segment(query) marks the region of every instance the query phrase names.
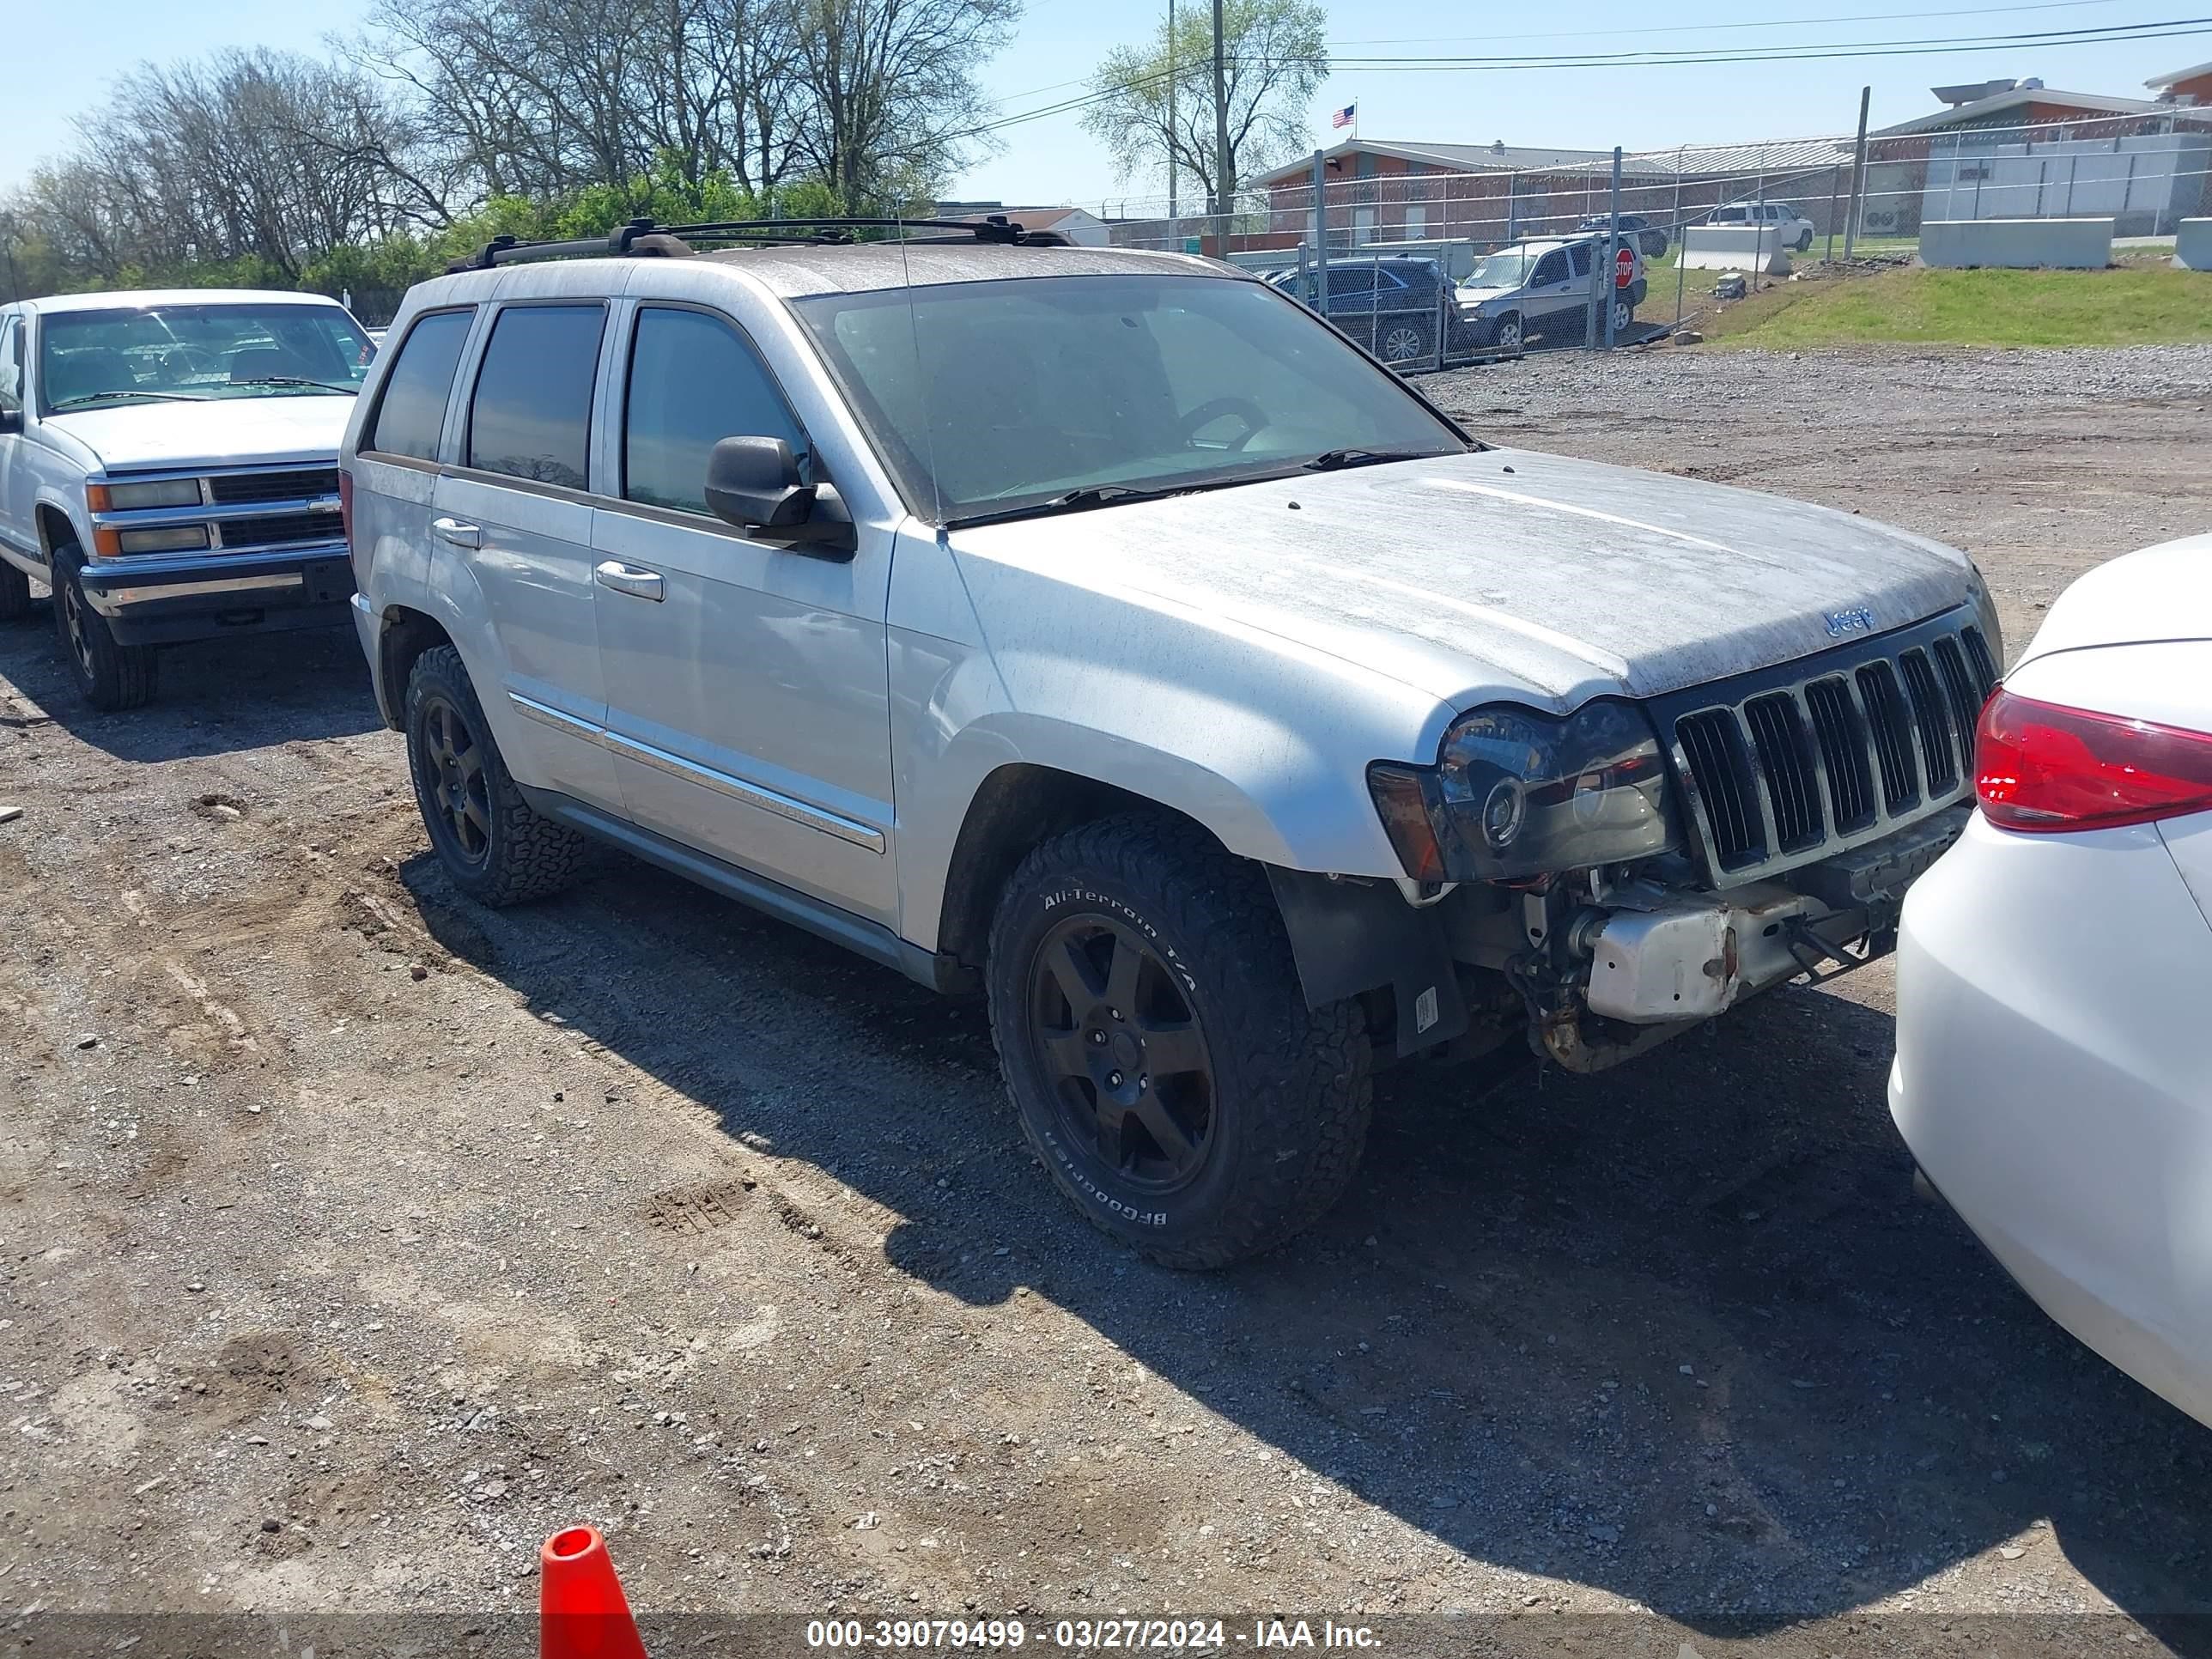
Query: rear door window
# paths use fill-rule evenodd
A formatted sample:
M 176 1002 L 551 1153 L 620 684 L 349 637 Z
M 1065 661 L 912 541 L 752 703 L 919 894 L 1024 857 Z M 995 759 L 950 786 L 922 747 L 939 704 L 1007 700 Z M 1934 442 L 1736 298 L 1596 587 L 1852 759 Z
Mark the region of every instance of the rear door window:
M 590 416 L 605 307 L 592 305 L 512 305 L 501 310 L 494 324 L 471 399 L 464 462 L 469 467 L 576 490 L 587 489 Z
M 635 325 L 625 406 L 623 495 L 629 501 L 705 514 L 704 483 L 708 458 L 716 442 L 731 436 L 765 436 L 789 443 L 804 479 L 813 477 L 806 441 L 765 366 L 732 326 L 717 317 L 690 310 L 649 306 L 641 309 Z
M 474 314 L 472 309 L 430 313 L 418 319 L 409 331 L 383 386 L 376 414 L 362 449 L 434 462 L 436 459 L 442 424 L 459 357 Z

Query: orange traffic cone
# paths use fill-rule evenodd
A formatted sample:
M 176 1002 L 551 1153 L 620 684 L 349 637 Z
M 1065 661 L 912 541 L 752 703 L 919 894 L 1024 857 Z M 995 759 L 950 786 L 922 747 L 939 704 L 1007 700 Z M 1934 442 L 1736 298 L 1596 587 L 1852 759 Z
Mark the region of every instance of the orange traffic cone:
M 541 1659 L 647 1659 L 640 1637 L 601 1534 L 585 1525 L 566 1529 L 548 1539 L 541 1547 Z

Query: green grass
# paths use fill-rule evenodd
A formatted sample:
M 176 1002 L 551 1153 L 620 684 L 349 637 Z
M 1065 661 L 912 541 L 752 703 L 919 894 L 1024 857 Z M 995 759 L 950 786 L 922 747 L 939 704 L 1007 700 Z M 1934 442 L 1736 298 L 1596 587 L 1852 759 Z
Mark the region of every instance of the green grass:
M 1903 269 L 1867 276 L 1778 283 L 1743 301 L 1715 309 L 1707 280 L 1698 325 L 1717 345 L 1789 350 L 1872 343 L 1996 347 L 2064 347 L 2212 342 L 2212 275 L 2153 264 L 2101 271 Z M 1645 310 L 1656 318 L 1662 308 L 1652 303 Z M 1664 311 L 1672 314 L 1671 283 Z

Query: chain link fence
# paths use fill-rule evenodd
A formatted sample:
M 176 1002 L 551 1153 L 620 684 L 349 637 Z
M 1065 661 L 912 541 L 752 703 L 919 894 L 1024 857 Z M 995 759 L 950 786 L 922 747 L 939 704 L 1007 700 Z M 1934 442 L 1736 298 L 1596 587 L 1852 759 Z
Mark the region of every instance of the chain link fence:
M 1131 198 L 1100 203 L 1098 237 L 1116 246 L 1206 254 L 1244 265 L 1308 304 L 1384 361 L 1408 372 L 1516 353 L 1534 342 L 1598 347 L 1643 342 L 1668 334 L 1725 273 L 1783 277 L 1800 265 L 1908 264 L 1920 253 L 1923 226 L 2004 220 L 2108 220 L 2115 247 L 2172 236 L 2183 220 L 2212 215 L 2212 109 L 2184 105 L 2106 114 L 2038 116 L 2033 103 L 1971 125 L 1939 125 L 1941 117 L 1859 142 L 1852 136 L 1614 152 L 1536 152 L 1504 146 L 1356 143 L 1267 174 L 1217 213 L 1207 204 Z

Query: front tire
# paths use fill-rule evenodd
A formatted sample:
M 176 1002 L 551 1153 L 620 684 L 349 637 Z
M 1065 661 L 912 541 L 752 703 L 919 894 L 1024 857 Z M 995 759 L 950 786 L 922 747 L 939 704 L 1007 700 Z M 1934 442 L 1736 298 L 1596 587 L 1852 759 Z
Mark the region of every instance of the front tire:
M 93 610 L 82 588 L 82 556 L 73 542 L 55 544 L 51 568 L 54 617 L 58 640 L 82 695 L 96 708 L 111 713 L 140 708 L 153 700 L 157 686 L 156 654 L 152 646 L 125 646 L 117 641 L 106 619 Z
M 495 908 L 547 896 L 571 884 L 582 872 L 589 848 L 581 835 L 532 810 L 517 788 L 491 736 L 479 699 L 455 648 L 441 645 L 418 657 L 408 680 L 404 723 L 410 772 L 418 806 L 435 853 L 457 887 L 480 902 Z
M 1520 350 L 1526 344 L 1523 321 L 1519 313 L 1508 313 L 1496 319 L 1490 328 L 1490 342 L 1492 347 L 1504 350 Z
M 1100 1230 L 1163 1266 L 1198 1270 L 1223 1267 L 1279 1245 L 1312 1223 L 1339 1199 L 1358 1164 L 1371 1115 L 1369 1043 L 1355 1004 L 1308 1009 L 1266 878 L 1193 826 L 1134 813 L 1081 826 L 1033 850 L 1006 886 L 993 922 L 988 975 L 993 1037 L 1024 1133 L 1056 1185 Z
M 1814 240 L 1814 233 L 1808 229 L 1802 233 L 1795 246 L 1797 252 L 1802 252 L 1809 251 Z

